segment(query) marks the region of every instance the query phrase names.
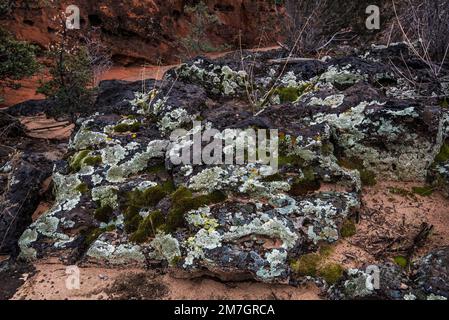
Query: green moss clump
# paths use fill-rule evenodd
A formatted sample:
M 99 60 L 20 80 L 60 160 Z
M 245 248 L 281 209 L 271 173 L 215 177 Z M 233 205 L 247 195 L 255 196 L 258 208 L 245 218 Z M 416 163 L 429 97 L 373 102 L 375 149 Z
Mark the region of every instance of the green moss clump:
M 109 206 L 103 206 L 105 207 L 100 207 L 96 209 L 94 215 L 95 219 L 101 222 L 108 223 L 111 219 L 113 215 L 113 208 Z
M 376 176 L 374 172 L 367 170 L 361 170 L 360 172 L 360 176 L 362 184 L 366 186 L 375 186 L 377 183 Z
M 282 181 L 284 180 L 281 174 L 278 173 L 268 176 L 265 177 L 260 180 L 264 182 L 269 182 Z
M 131 132 L 138 132 L 140 129 L 141 125 L 139 122 L 135 122 L 131 124 L 122 123 L 118 124 L 114 127 L 114 132 L 118 133 Z
M 156 205 L 165 197 L 171 193 L 174 188 L 172 181 L 168 181 L 164 183 L 147 189 L 142 191 L 137 189 L 133 191 L 127 193 L 127 198 L 124 215 L 124 220 L 125 230 L 129 233 L 135 232 L 138 228 L 143 219 L 139 213 L 141 209 L 154 207 Z
M 323 155 L 328 156 L 334 153 L 334 147 L 332 143 L 323 143 L 321 147 L 321 151 Z
M 77 153 L 70 159 L 69 166 L 71 170 L 71 172 L 76 172 L 80 171 L 82 167 L 86 165 L 89 166 L 94 166 L 102 163 L 102 159 L 100 155 L 96 156 L 89 156 L 91 150 L 82 150 Z
M 306 254 L 301 256 L 298 260 L 294 261 L 290 264 L 292 271 L 300 276 L 320 277 L 324 279 L 327 283 L 331 285 L 336 283 L 342 278 L 344 270 L 342 266 L 339 264 L 331 262 L 326 262 L 326 258 L 327 258 L 332 254 L 333 250 L 333 246 L 325 245 L 320 248 L 319 253 L 312 253 Z
M 301 91 L 300 88 L 290 87 L 281 87 L 283 88 L 278 88 L 275 90 L 275 94 L 279 95 L 281 103 L 294 102 L 298 100 L 301 95 Z
M 414 193 L 419 195 L 423 197 L 426 197 L 432 195 L 434 188 L 430 186 L 426 186 L 422 187 L 413 187 L 412 190 Z
M 342 167 L 352 170 L 358 170 L 360 174 L 361 181 L 364 186 L 373 186 L 377 184 L 376 176 L 374 172 L 371 171 L 366 169 L 363 164 L 363 161 L 359 159 L 356 157 L 353 157 L 349 158 L 345 158 L 339 159 L 338 164 Z
M 126 210 L 124 214 L 124 226 L 125 230 L 127 233 L 131 233 L 135 232 L 138 228 L 143 219 L 140 215 L 139 212 L 140 211 L 136 208 L 131 208 L 127 210 Z
M 89 166 L 93 166 L 100 165 L 102 162 L 102 158 L 99 154 L 98 156 L 89 156 L 83 159 L 82 163 Z
M 165 219 L 161 211 L 158 210 L 151 213 L 144 219 L 140 222 L 138 227 L 136 231 L 129 237 L 130 241 L 138 243 L 142 243 L 146 241 L 150 236 L 154 236 L 159 228 L 164 225 Z
M 329 257 L 332 254 L 334 250 L 334 246 L 333 246 L 329 244 L 325 244 L 321 246 L 319 251 L 321 256 L 325 257 Z
M 291 265 L 291 267 L 293 271 L 301 276 L 307 276 L 316 277 L 319 265 L 321 259 L 320 255 L 313 253 L 309 253 L 311 254 L 306 254 L 302 256 L 296 261 L 294 261 Z
M 278 163 L 279 167 L 281 167 L 289 165 L 294 167 L 299 168 L 303 167 L 304 163 L 304 160 L 300 157 L 295 155 L 291 155 L 287 156 L 280 154 L 278 158 Z
M 343 238 L 347 238 L 351 237 L 355 235 L 357 231 L 356 225 L 354 221 L 350 219 L 346 219 L 343 223 L 341 229 L 340 228 L 340 233 Z
M 181 201 L 186 198 L 191 198 L 193 195 L 192 191 L 185 187 L 180 187 L 171 195 L 172 201 L 173 203 L 177 203 Z
M 403 256 L 398 256 L 394 257 L 394 262 L 399 266 L 403 268 L 406 268 L 409 264 L 409 262 L 407 258 Z
M 82 150 L 72 156 L 69 162 L 69 166 L 72 172 L 77 172 L 81 169 L 83 162 L 84 158 L 86 158 L 90 152 L 90 150 Z
M 115 230 L 116 226 L 115 225 L 111 225 L 104 228 L 95 228 L 87 230 L 82 231 L 82 235 L 84 236 L 83 246 L 88 247 L 96 241 L 103 233 L 107 232 L 111 232 Z
M 449 144 L 445 143 L 442 147 L 438 155 L 436 156 L 435 161 L 435 162 L 439 164 L 444 162 L 449 161 Z
M 193 193 L 188 189 L 184 187 L 180 187 L 179 189 L 175 191 L 172 195 L 172 205 L 168 215 L 165 227 L 165 232 L 173 232 L 178 228 L 184 226 L 185 221 L 184 216 L 188 211 L 195 210 L 201 207 L 208 205 L 222 202 L 226 200 L 227 196 L 223 193 L 219 191 L 215 191 L 207 195 L 201 195 L 193 198 Z
M 142 191 L 137 189 L 128 193 L 128 202 L 129 206 L 141 208 L 151 207 L 154 206 L 167 195 L 167 193 L 162 185 L 159 185 L 152 187 Z
M 188 211 L 197 209 L 206 205 L 223 202 L 227 197 L 223 192 L 216 191 L 206 195 L 202 195 L 194 197 L 192 191 L 182 186 L 173 192 L 173 182 L 167 182 L 166 184 L 153 187 L 143 191 L 136 190 L 128 193 L 128 198 L 124 215 L 125 219 L 125 230 L 129 233 L 133 233 L 132 238 L 134 242 L 145 241 L 157 228 L 166 232 L 171 232 L 184 225 L 184 216 Z M 171 193 L 171 208 L 166 218 L 156 211 L 151 214 L 147 219 L 143 219 L 139 213 L 142 208 L 149 208 L 155 206 L 159 201 Z
M 323 266 L 323 267 L 318 270 L 318 276 L 322 277 L 329 285 L 332 285 L 338 282 L 343 276 L 344 269 L 343 268 L 340 264 L 334 263 L 330 263 Z
M 87 184 L 85 183 L 81 183 L 74 189 L 80 192 L 82 194 L 86 194 L 89 190 L 89 188 Z
M 180 256 L 175 256 L 172 260 L 170 264 L 171 266 L 175 266 L 179 264 L 182 260 L 182 257 Z
M 152 166 L 147 169 L 147 172 L 151 174 L 157 174 L 166 172 L 166 168 L 164 163 L 160 163 L 162 164 L 159 164 Z
M 319 179 L 317 179 L 315 174 L 312 168 L 307 168 L 303 170 L 304 178 L 295 178 L 291 186 L 289 193 L 294 196 L 298 196 L 305 195 L 312 192 L 319 190 L 321 186 Z

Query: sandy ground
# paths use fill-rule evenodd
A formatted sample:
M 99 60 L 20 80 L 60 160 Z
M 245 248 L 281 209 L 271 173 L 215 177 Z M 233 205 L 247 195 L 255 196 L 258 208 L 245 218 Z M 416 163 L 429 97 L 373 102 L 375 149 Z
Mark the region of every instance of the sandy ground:
M 412 237 L 417 235 L 423 222 L 433 226 L 433 230 L 423 247 L 416 252 L 418 256 L 436 247 L 449 245 L 449 199 L 445 198 L 439 191 L 425 197 L 411 193 L 412 188 L 422 186 L 422 184 L 416 183 L 392 182 L 380 182 L 375 187 L 367 188 L 363 195 L 365 207 L 362 211 L 361 221 L 358 227 L 358 233 L 351 242 L 380 257 L 394 251 L 394 247 L 400 247 L 410 241 Z M 397 194 L 392 188 L 408 191 L 407 195 Z
M 97 299 L 165 299 L 173 300 L 184 299 L 190 300 L 209 299 L 225 300 L 232 299 L 244 299 L 268 300 L 279 299 L 308 300 L 319 299 L 319 289 L 312 284 L 300 288 L 284 285 L 272 285 L 252 282 L 224 283 L 209 278 L 187 279 L 174 278 L 169 273 L 163 274 L 156 271 L 147 271 L 140 269 L 112 269 L 93 267 L 80 267 L 79 271 L 80 279 L 79 289 L 67 289 L 66 282 L 68 278 L 65 266 L 56 261 L 40 261 L 35 266 L 36 270 L 34 276 L 22 275 L 27 279 L 24 284 L 16 293 L 12 299 L 55 299 L 59 300 L 70 299 L 88 300 Z

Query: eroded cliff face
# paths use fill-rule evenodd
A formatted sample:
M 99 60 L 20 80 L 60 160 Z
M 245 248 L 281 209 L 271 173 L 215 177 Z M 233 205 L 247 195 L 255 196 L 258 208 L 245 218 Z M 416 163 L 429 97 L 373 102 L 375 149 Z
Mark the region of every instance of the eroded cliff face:
M 75 4 L 80 8 L 81 18 L 81 32 L 85 31 L 92 27 L 100 27 L 103 40 L 110 48 L 115 62 L 126 64 L 145 61 L 151 63 L 173 63 L 178 62 L 184 51 L 179 41 L 189 35 L 195 22 L 194 13 L 188 12 L 187 7 L 195 6 L 199 1 L 173 0 L 126 0 L 122 1 L 106 0 L 96 1 L 92 0 L 62 1 L 15 1 L 12 12 L 0 22 L 19 38 L 32 42 L 44 48 L 48 46 L 55 38 L 59 23 L 53 19 L 57 14 L 71 4 Z M 224 44 L 234 47 L 239 46 L 239 34 L 241 34 L 242 45 L 246 47 L 252 47 L 260 45 L 266 46 L 276 42 L 276 21 L 280 8 L 275 5 L 273 1 L 259 0 L 209 0 L 205 2 L 209 9 L 209 14 L 216 16 L 218 22 L 205 30 L 205 37 L 214 47 L 221 48 Z

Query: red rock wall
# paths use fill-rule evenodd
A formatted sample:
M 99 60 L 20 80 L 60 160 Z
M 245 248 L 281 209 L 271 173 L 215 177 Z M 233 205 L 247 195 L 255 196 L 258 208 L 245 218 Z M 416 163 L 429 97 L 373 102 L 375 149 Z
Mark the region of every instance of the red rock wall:
M 184 37 L 189 34 L 191 18 L 184 10 L 185 5 L 193 5 L 199 1 L 179 0 L 73 0 L 65 1 L 40 0 L 35 1 L 14 1 L 17 5 L 10 16 L 0 22 L 21 39 L 33 42 L 44 48 L 48 46 L 54 37 L 58 22 L 51 20 L 57 13 L 69 4 L 74 4 L 81 8 L 81 29 L 85 31 L 91 26 L 97 26 L 101 28 L 104 42 L 110 47 L 115 61 L 124 64 L 146 61 L 150 63 L 171 63 L 178 62 L 183 50 L 179 45 L 178 39 Z M 276 7 L 271 0 L 205 0 L 211 13 L 215 13 L 221 24 L 210 28 L 207 32 L 207 36 L 216 48 L 226 44 L 234 48 L 239 47 L 239 31 L 241 30 L 242 42 L 245 47 L 251 47 L 258 46 L 261 38 L 263 46 L 273 45 L 276 41 L 277 33 L 275 29 L 278 24 L 275 20 L 281 7 Z

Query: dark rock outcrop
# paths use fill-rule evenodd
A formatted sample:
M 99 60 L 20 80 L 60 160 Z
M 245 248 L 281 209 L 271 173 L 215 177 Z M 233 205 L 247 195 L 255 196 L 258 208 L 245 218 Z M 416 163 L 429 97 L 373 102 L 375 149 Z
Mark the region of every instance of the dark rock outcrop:
M 26 230 L 19 241 L 22 258 L 33 259 L 56 255 L 65 261 L 99 262 L 114 265 L 140 264 L 148 266 L 156 262 L 170 265 L 191 274 L 213 274 L 229 281 L 234 274 L 239 279 L 251 277 L 264 282 L 287 282 L 293 277 L 290 262 L 306 254 L 317 252 L 323 244 L 332 244 L 340 239 L 344 222 L 356 216 L 361 204 L 360 195 L 362 184 L 374 184 L 377 177 L 403 181 L 425 181 L 443 145 L 448 126 L 448 114 L 435 97 L 419 94 L 394 72 L 389 62 L 395 54 L 385 55 L 386 50 L 401 52 L 403 46 L 395 45 L 390 48 L 374 47 L 366 52 L 353 53 L 343 58 L 326 58 L 321 61 L 288 63 L 285 68 L 276 62 L 286 54 L 280 50 L 262 53 L 244 53 L 244 61 L 256 61 L 250 68 L 232 54 L 216 60 L 198 58 L 168 73 L 163 81 L 151 82 L 147 90 L 139 93 L 139 84 L 111 81 L 102 83 L 94 115 L 80 120 L 78 130 L 70 140 L 68 157 L 58 163 L 53 174 L 56 201 L 53 207 Z M 275 175 L 265 164 L 249 163 L 228 165 L 212 164 L 177 164 L 170 160 L 172 154 L 187 146 L 191 136 L 210 128 L 223 129 L 279 129 L 279 170 Z M 404 297 L 402 282 L 411 287 L 411 280 L 394 266 L 386 265 L 381 272 L 388 280 L 379 297 L 397 299 Z M 357 283 L 367 277 L 363 272 L 355 271 L 347 279 L 356 281 L 351 294 L 342 290 L 334 295 L 369 297 L 372 292 L 357 293 Z M 428 83 L 437 96 L 444 93 L 438 83 Z M 335 191 L 321 191 L 321 184 L 332 184 Z M 175 129 L 183 129 L 181 136 L 169 139 Z M 201 122 L 201 127 L 193 128 L 192 121 Z M 427 72 L 418 66 L 416 72 Z

